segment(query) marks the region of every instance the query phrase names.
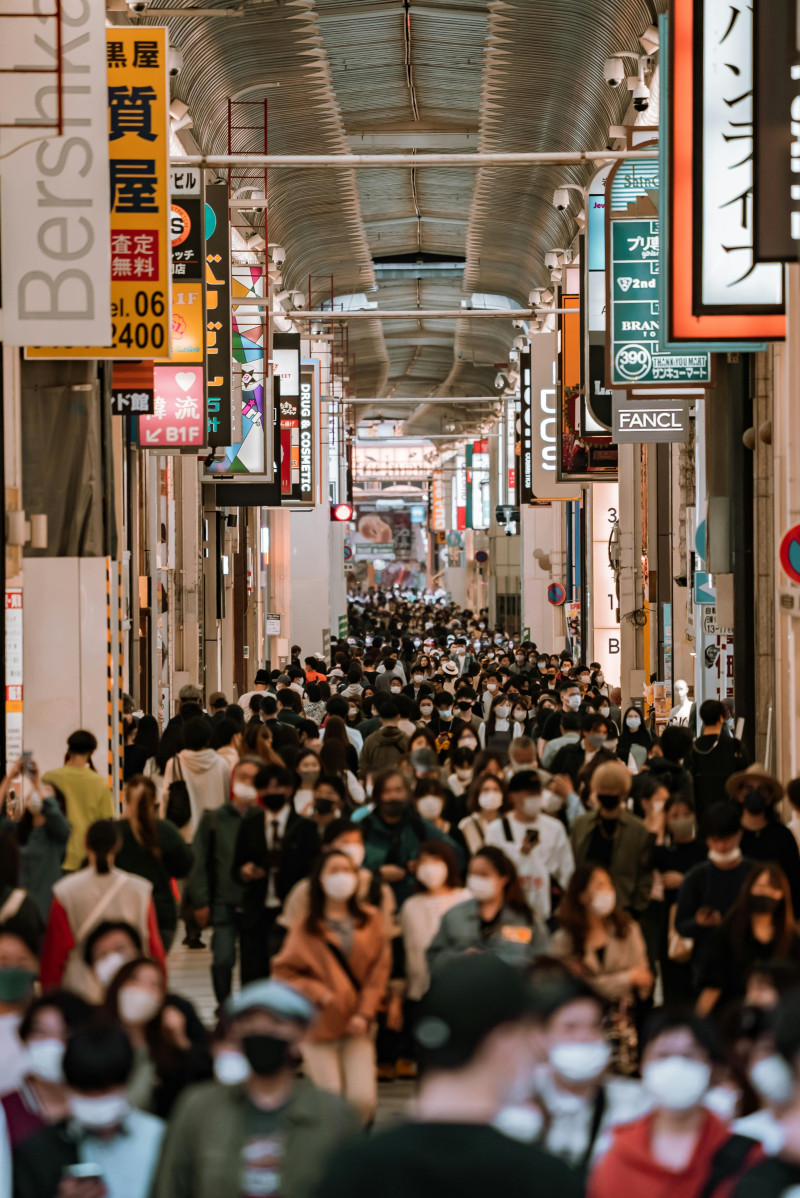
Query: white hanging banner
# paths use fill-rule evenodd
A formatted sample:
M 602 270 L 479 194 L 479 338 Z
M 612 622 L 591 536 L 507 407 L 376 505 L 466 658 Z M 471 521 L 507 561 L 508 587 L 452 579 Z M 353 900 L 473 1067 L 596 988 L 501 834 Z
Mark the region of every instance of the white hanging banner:
M 0 66 L 15 73 L 19 81 L 5 88 L 2 121 L 16 127 L 0 129 L 0 168 L 2 192 L 2 273 L 3 341 L 9 345 L 67 346 L 108 345 L 111 341 L 110 219 L 105 5 L 81 0 L 61 0 L 63 136 L 46 138 L 46 126 L 57 123 L 59 102 L 57 20 L 15 18 L 1 21 L 3 38 Z M 24 0 L 14 8 L 27 12 Z
M 559 501 L 580 500 L 582 488 L 579 482 L 558 482 L 556 473 L 558 446 L 558 413 L 556 371 L 558 339 L 557 333 L 539 333 L 532 338 L 530 350 L 520 352 L 521 395 L 521 483 L 520 502 L 525 505 L 533 498 L 542 501 Z

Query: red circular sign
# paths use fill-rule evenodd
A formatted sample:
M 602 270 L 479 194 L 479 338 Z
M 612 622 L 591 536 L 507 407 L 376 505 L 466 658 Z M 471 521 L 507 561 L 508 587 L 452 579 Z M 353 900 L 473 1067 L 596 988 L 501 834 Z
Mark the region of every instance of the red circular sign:
M 548 589 L 547 596 L 550 603 L 555 606 L 560 606 L 565 602 L 566 596 L 566 591 L 564 586 L 559 583 L 551 583 Z
M 794 582 L 800 584 L 800 525 L 795 525 L 786 532 L 780 544 L 779 555 L 782 568 L 788 577 Z
M 479 564 L 484 564 L 488 562 L 489 556 L 487 551 L 480 550 L 475 553 L 475 561 Z

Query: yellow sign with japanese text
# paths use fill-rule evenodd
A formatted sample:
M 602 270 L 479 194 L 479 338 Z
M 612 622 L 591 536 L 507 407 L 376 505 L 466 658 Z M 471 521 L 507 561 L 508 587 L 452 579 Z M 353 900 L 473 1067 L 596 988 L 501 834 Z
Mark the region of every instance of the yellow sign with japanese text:
M 167 29 L 154 27 L 132 28 L 117 26 L 107 29 L 107 57 L 110 191 L 112 343 L 105 347 L 27 347 L 26 358 L 157 359 L 170 352 L 171 308 L 171 248 L 170 227 Z

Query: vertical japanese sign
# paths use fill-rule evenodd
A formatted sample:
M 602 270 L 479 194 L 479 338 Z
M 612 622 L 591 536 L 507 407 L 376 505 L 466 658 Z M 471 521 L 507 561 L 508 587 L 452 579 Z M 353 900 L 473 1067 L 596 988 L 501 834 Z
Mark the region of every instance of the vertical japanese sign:
M 668 194 L 669 341 L 747 342 L 784 338 L 786 329 L 780 264 L 757 264 L 754 253 L 753 182 L 753 9 L 735 0 L 673 0 L 670 21 L 669 69 Z
M 140 417 L 138 421 L 138 442 L 142 447 L 177 449 L 187 449 L 203 446 L 205 441 L 204 381 L 202 369 L 157 365 L 154 371 L 154 414 Z
M 111 238 L 111 343 L 80 347 L 30 348 L 25 353 L 30 358 L 157 358 L 169 352 L 171 315 L 170 283 L 168 82 L 166 30 L 161 28 L 125 28 L 117 26 L 107 29 L 107 103 Z
M 154 410 L 154 363 L 150 360 L 145 361 L 123 361 L 113 363 L 111 397 L 111 409 L 113 415 L 137 415 L 152 414 Z
M 5 692 L 6 760 L 8 769 L 20 758 L 23 750 L 23 591 L 15 588 L 5 591 Z
M 445 492 L 443 475 L 441 470 L 435 470 L 432 475 L 431 492 L 431 530 L 437 532 L 445 532 L 447 527 L 445 505 Z
M 204 264 L 204 243 L 203 180 L 201 170 L 191 169 L 170 169 L 170 234 L 172 315 L 169 354 L 158 360 L 175 364 L 186 363 L 201 365 L 205 360 Z
M 520 353 L 521 402 L 519 417 L 519 436 L 520 458 L 519 483 L 520 487 L 519 496 L 521 506 L 530 504 L 535 497 L 532 482 L 533 424 L 531 381 L 531 348 L 525 348 Z
M 755 256 L 758 261 L 797 261 L 800 239 L 800 144 L 800 67 L 794 27 L 796 0 L 755 0 L 754 95 L 754 188 Z
M 10 73 L 3 94 L 3 123 L 20 127 L 0 129 L 0 150 L 4 155 L 21 146 L 3 163 L 1 212 L 3 257 L 2 268 L 3 341 L 10 346 L 25 346 L 35 339 L 42 345 L 110 344 L 111 334 L 111 304 L 105 5 L 98 3 L 65 3 L 61 12 L 61 52 L 64 74 L 60 97 L 55 69 L 59 63 L 59 20 L 46 18 L 3 20 L 2 67 Z M 19 143 L 46 135 L 34 126 L 56 121 L 59 98 L 64 106 L 64 135 L 24 145 Z M 52 5 L 33 6 L 29 4 L 11 4 L 15 11 L 59 11 Z
M 228 188 L 226 183 L 212 184 L 206 189 L 205 208 L 205 252 L 207 389 L 207 405 L 208 423 L 207 444 L 212 447 L 229 446 L 232 440 L 232 400 L 231 289 L 230 272 L 231 266 Z

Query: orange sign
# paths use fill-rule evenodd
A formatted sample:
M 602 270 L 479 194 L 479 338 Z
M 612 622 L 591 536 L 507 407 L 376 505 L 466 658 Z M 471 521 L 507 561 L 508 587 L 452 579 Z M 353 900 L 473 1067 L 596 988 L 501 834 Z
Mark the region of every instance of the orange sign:
M 203 284 L 199 282 L 172 282 L 172 319 L 170 339 L 171 353 L 169 358 L 156 360 L 175 364 L 187 362 L 202 364 L 204 360 L 205 332 L 205 325 L 203 299 Z

